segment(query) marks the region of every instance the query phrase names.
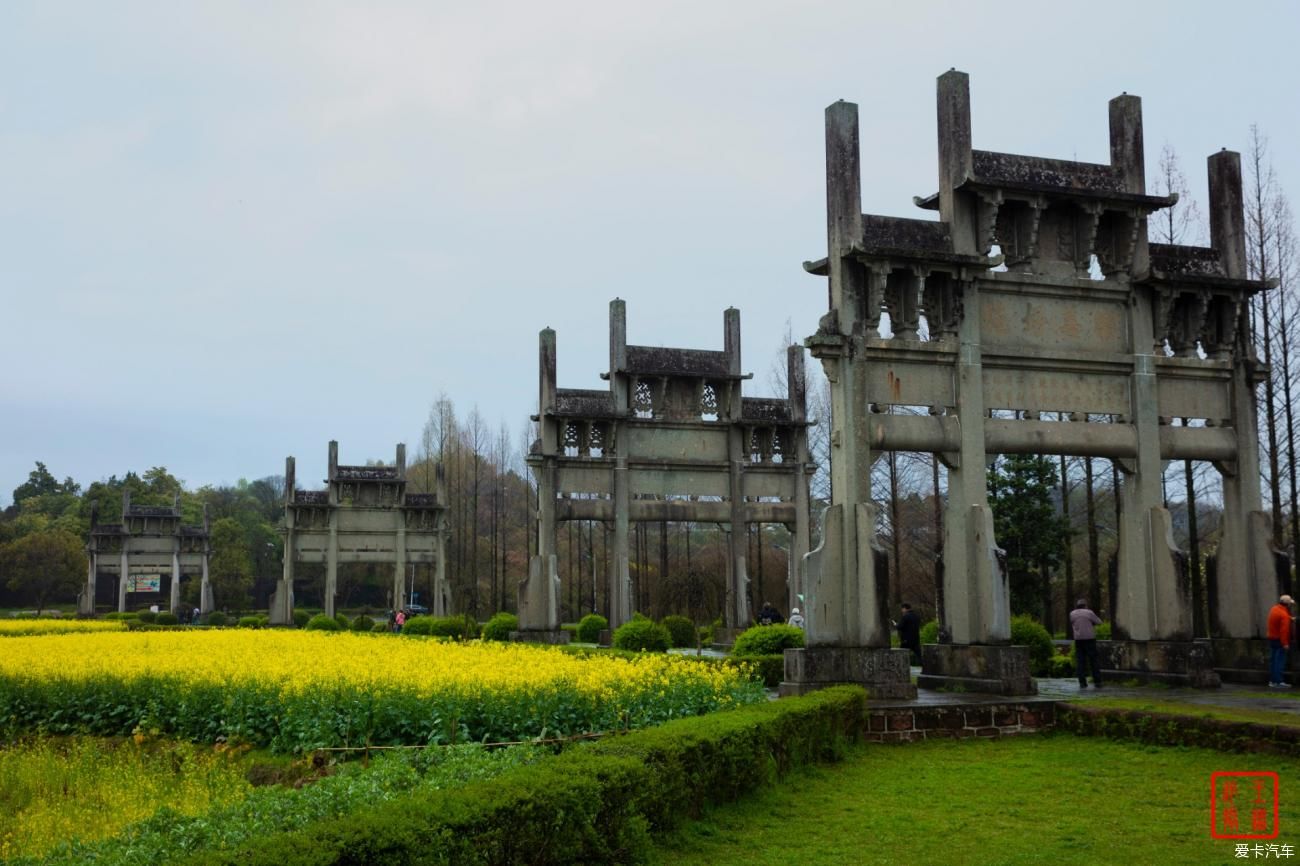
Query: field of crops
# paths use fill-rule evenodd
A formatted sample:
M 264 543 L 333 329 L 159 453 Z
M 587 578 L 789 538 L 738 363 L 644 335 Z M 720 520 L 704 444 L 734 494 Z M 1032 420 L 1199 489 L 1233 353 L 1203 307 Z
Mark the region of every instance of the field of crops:
M 0 657 L 0 732 L 10 737 L 23 733 L 172 736 L 202 743 L 245 742 L 287 753 L 342 746 L 508 741 L 642 726 L 764 699 L 762 686 L 741 671 L 653 653 L 633 659 L 602 657 L 578 658 L 549 648 L 488 642 L 461 644 L 422 639 L 298 631 L 206 630 L 67 634 L 5 639 Z
M 251 788 L 244 779 L 242 761 L 234 752 L 172 743 L 92 740 L 79 738 L 14 742 L 0 749 L 0 833 L 0 860 L 43 853 L 61 842 L 77 839 L 90 840 L 112 836 L 125 826 L 153 815 L 163 805 L 176 816 L 191 815 L 241 800 Z
M 43 618 L 15 618 L 11 619 L 0 619 L 0 637 L 36 636 L 41 635 L 98 633 L 126 631 L 126 623 L 119 621 Z

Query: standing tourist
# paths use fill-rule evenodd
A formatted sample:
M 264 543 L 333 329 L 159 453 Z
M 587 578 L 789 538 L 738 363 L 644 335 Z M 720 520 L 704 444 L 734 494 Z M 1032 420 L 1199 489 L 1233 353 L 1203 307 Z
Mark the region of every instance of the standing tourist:
M 902 603 L 901 608 L 902 613 L 896 625 L 901 647 L 910 650 L 912 664 L 921 664 L 921 654 L 920 629 L 921 623 L 919 615 L 914 611 L 909 603 Z
M 1081 689 L 1087 686 L 1087 665 L 1091 667 L 1094 688 L 1102 688 L 1101 672 L 1096 643 L 1095 628 L 1102 622 L 1098 615 L 1090 609 L 1085 599 L 1079 599 L 1069 618 L 1075 645 L 1076 663 L 1076 671 Z
M 797 628 L 803 629 L 805 624 L 805 620 L 797 607 L 796 608 L 792 608 L 791 615 L 788 621 L 788 624 Z
M 1292 688 L 1284 679 L 1284 671 L 1287 654 L 1290 647 L 1293 618 L 1289 608 L 1295 603 L 1290 595 L 1283 594 L 1270 610 L 1267 622 L 1267 634 L 1270 650 L 1269 688 Z

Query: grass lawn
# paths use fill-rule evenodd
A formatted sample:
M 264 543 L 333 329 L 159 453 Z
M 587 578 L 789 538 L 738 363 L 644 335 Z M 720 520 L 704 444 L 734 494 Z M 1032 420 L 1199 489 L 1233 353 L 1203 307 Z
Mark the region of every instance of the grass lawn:
M 1300 759 L 1219 753 L 1210 750 L 1152 747 L 1054 733 L 997 740 L 938 741 L 857 748 L 840 764 L 812 768 L 789 776 L 780 785 L 714 811 L 660 843 L 657 862 L 666 866 L 796 864 L 903 864 L 907 866 L 979 864 L 1048 864 L 1052 866 L 1117 864 L 1216 864 L 1236 862 L 1234 842 L 1209 838 L 1209 782 L 1212 771 L 1272 770 L 1280 775 L 1280 834 L 1274 843 L 1289 844 L 1300 857 Z
M 1094 698 L 1084 701 L 1071 701 L 1086 707 L 1178 714 L 1202 718 L 1239 722 L 1300 727 L 1300 714 L 1273 710 L 1223 706 L 1166 699 L 1122 698 Z

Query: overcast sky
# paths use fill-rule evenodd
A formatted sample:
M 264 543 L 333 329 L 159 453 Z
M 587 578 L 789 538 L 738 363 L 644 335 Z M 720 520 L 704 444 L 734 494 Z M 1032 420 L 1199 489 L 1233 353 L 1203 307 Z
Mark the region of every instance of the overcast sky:
M 1097 162 L 1108 161 L 1107 100 L 1123 91 L 1143 96 L 1149 178 L 1166 140 L 1178 150 L 1195 196 L 1204 202 L 1204 157 L 1222 147 L 1244 150 L 1252 121 L 1270 135 L 1280 181 L 1300 197 L 1300 14 L 1296 3 L 1085 3 L 765 2 L 275 3 L 0 2 L 0 505 L 39 460 L 82 483 L 162 464 L 192 487 L 278 474 L 291 453 L 307 487 L 324 477 L 327 440 L 338 438 L 343 463 L 390 458 L 398 440 L 416 448 L 431 402 L 444 391 L 463 415 L 476 405 L 490 427 L 506 423 L 516 441 L 536 402 L 538 329 L 557 329 L 560 385 L 597 388 L 607 364 L 607 301 L 626 298 L 631 343 L 721 349 L 723 309 L 741 308 L 745 365 L 762 395 L 788 323 L 798 339 L 812 332 L 825 308 L 825 283 L 802 272 L 800 262 L 825 255 L 822 109 L 840 97 L 861 105 L 865 211 L 926 218 L 910 199 L 936 190 L 934 78 L 952 66 L 970 73 L 975 147 Z

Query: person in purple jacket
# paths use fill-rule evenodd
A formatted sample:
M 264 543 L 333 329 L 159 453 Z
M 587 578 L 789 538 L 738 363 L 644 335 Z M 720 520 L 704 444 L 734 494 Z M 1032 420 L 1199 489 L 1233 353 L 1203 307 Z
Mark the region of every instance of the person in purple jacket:
M 1076 664 L 1076 671 L 1081 689 L 1087 686 L 1087 665 L 1091 666 L 1094 687 L 1102 688 L 1101 673 L 1096 643 L 1095 627 L 1103 621 L 1089 608 L 1086 599 L 1079 599 L 1069 617 L 1075 646 Z

